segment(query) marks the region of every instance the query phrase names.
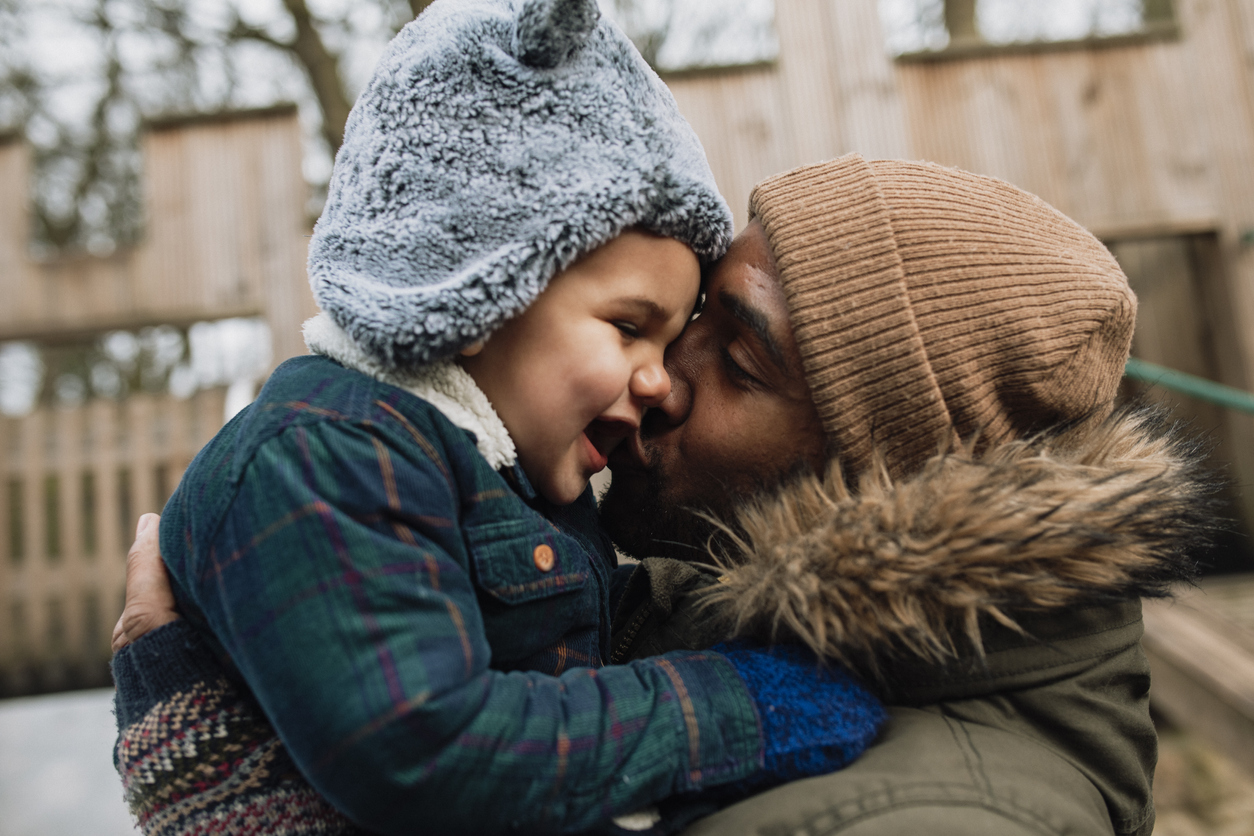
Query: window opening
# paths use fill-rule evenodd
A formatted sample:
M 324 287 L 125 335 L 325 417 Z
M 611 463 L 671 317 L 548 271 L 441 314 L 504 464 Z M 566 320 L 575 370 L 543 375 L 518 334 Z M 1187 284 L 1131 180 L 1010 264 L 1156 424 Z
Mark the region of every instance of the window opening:
M 1173 0 L 1055 0 L 1045 3 L 1034 0 L 880 0 L 879 6 L 887 50 L 896 57 L 939 57 L 949 54 L 999 50 L 1010 48 L 1118 43 L 1147 36 L 1175 35 L 1176 31 Z
M 82 545 L 84 555 L 91 557 L 95 556 L 97 549 L 97 502 L 95 474 L 90 471 L 84 471 L 81 478 L 81 508 L 82 530 Z
M 615 21 L 633 41 L 649 63 L 661 74 L 757 65 L 774 61 L 778 56 L 779 47 L 775 26 L 775 0 L 599 0 L 602 12 Z

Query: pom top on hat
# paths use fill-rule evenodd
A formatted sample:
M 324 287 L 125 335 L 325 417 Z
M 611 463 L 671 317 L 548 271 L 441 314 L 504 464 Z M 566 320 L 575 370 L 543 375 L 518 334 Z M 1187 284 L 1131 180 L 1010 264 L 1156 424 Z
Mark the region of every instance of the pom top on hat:
M 963 439 L 990 446 L 1051 427 L 1108 415 L 1130 350 L 1137 302 L 1117 262 L 1094 236 L 1040 199 L 1002 181 L 928 163 L 866 160 L 855 154 L 840 159 L 787 172 L 760 183 L 750 196 L 750 213 L 761 222 L 774 254 L 811 394 L 828 437 L 847 472 L 863 473 L 878 451 L 894 476 L 908 473 L 943 448 Z
M 686 242 L 704 262 L 720 257 L 732 239 L 731 213 L 718 192 L 700 144 L 665 86 L 618 28 L 600 17 L 595 0 L 438 0 L 394 38 L 349 117 L 331 179 L 327 203 L 309 246 L 309 275 L 317 303 L 364 349 L 387 368 L 421 365 L 453 355 L 526 308 L 559 270 L 633 226 Z

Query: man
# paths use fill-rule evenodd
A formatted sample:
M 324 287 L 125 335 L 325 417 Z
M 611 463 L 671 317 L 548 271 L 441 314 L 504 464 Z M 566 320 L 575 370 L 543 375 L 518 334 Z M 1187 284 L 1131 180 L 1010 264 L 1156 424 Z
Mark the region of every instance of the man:
M 751 198 L 752 222 L 709 278 L 705 308 L 667 355 L 672 391 L 629 448 L 617 451 L 601 516 L 622 549 L 646 558 L 621 591 L 609 662 L 717 642 L 733 632 L 756 639 L 800 642 L 859 671 L 892 705 L 892 720 L 876 745 L 844 771 L 784 785 L 693 823 L 686 833 L 1090 833 L 1149 834 L 1154 820 L 1150 789 L 1157 742 L 1148 712 L 1148 668 L 1140 646 L 1140 599 L 1191 573 L 1185 552 L 1209 531 L 1207 484 L 1197 475 L 1196 452 L 1167 437 L 1146 416 L 1112 410 L 1135 319 L 1135 300 L 1119 267 L 1095 239 L 1040 201 L 999 181 L 924 164 L 865 161 L 855 155 L 777 176 L 759 185 Z M 122 640 L 147 628 L 136 596 L 119 626 Z M 134 554 L 136 576 L 154 560 L 148 555 Z M 710 545 L 723 556 L 717 569 L 708 566 Z

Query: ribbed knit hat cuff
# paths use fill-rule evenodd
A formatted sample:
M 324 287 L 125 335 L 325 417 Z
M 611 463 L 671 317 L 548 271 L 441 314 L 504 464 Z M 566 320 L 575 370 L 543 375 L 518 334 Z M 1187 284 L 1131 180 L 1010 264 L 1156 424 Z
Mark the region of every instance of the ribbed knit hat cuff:
M 901 474 L 937 452 L 938 446 L 952 435 L 952 424 L 926 353 L 910 303 L 889 212 L 869 164 L 859 155 L 850 155 L 834 161 L 797 169 L 764 181 L 750 195 L 750 215 L 761 222 L 773 252 L 812 397 L 828 439 L 833 443 L 848 473 L 860 473 L 870 465 L 874 449 L 883 453 L 890 471 Z

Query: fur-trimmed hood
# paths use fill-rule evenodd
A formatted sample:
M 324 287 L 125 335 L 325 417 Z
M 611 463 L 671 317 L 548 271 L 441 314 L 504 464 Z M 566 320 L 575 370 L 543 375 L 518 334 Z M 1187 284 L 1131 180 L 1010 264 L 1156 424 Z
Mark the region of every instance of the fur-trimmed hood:
M 893 481 L 883 467 L 873 468 L 851 491 L 836 465 L 823 477 L 806 477 L 743 509 L 724 576 L 710 591 L 710 602 L 733 619 L 737 633 L 765 640 L 798 640 L 876 680 L 885 661 L 908 656 L 936 662 L 983 650 L 980 623 L 991 620 L 1018 631 L 1018 616 L 1135 596 L 1163 596 L 1172 582 L 1194 576 L 1194 553 L 1216 529 L 1213 496 L 1217 484 L 1202 466 L 1205 451 L 1152 410 L 1119 410 L 1096 428 L 1008 443 L 974 455 L 970 450 L 937 456 L 911 477 Z

